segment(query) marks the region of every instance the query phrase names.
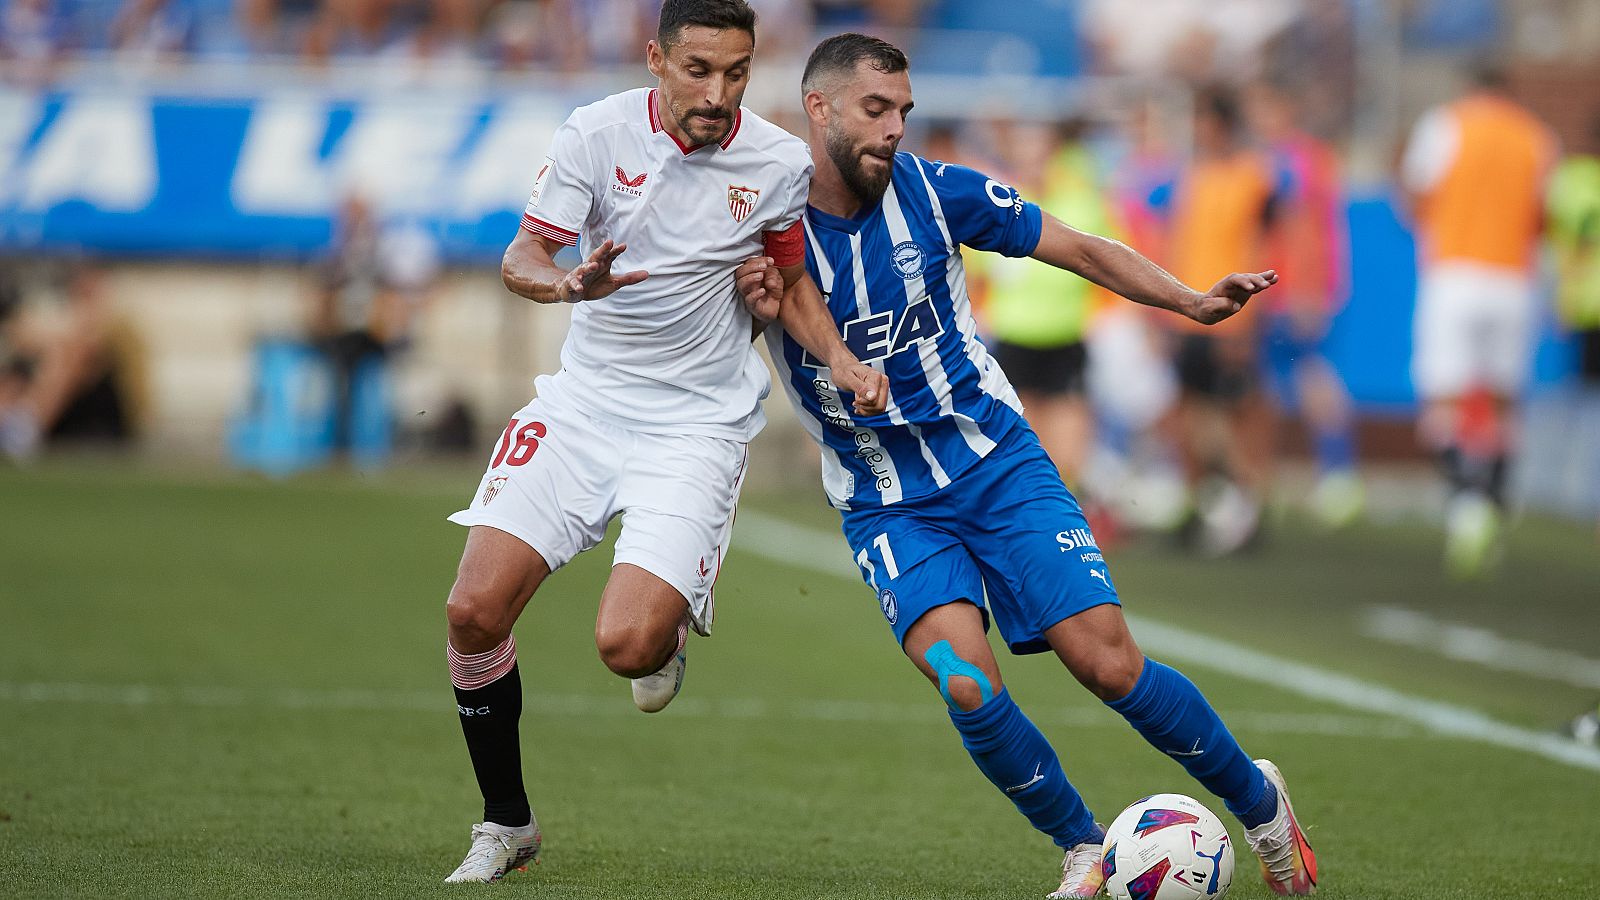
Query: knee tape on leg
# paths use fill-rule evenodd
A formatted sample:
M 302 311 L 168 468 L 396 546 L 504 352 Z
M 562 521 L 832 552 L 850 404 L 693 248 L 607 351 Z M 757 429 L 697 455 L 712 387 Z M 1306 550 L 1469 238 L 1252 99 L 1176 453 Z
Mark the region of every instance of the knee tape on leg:
M 940 693 L 952 709 L 959 709 L 949 690 L 949 679 L 955 675 L 972 679 L 979 688 L 982 703 L 988 703 L 993 695 L 992 685 L 981 669 L 958 656 L 948 641 L 942 640 L 932 645 L 925 653 L 925 659 L 937 675 Z

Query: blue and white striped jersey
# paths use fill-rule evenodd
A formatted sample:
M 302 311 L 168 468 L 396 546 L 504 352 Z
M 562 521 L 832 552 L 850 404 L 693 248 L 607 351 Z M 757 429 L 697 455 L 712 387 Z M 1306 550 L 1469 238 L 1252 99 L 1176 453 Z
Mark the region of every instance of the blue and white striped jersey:
M 892 180 L 881 202 L 846 220 L 810 207 L 806 211 L 807 267 L 827 301 L 847 345 L 862 360 L 888 375 L 891 403 L 882 415 L 857 418 L 831 382 L 830 373 L 776 326 L 767 331 L 769 347 L 786 390 L 811 435 L 822 445 L 824 487 L 833 505 L 844 510 L 876 507 L 932 495 L 986 456 L 1021 419 L 1021 406 L 1011 385 L 975 333 L 960 246 L 1024 257 L 1036 248 L 1041 232 L 1041 212 L 1012 188 L 969 168 L 924 160 L 903 151 L 895 156 Z

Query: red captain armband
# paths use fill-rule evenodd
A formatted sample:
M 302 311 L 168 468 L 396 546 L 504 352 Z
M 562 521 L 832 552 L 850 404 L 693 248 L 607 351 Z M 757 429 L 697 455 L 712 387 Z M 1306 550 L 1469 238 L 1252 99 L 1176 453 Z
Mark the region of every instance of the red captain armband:
M 768 231 L 763 234 L 764 253 L 773 259 L 776 266 L 781 268 L 796 265 L 804 262 L 805 256 L 804 242 L 805 238 L 803 220 L 797 220 L 784 231 Z

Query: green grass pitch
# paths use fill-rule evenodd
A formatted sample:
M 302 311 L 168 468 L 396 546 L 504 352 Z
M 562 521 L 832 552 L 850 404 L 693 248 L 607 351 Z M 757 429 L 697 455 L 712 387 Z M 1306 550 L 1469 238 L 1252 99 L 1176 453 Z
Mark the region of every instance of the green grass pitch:
M 948 724 L 938 697 L 896 650 L 871 595 L 858 581 L 819 572 L 805 557 L 788 566 L 736 544 L 719 584 L 716 638 L 692 641 L 684 694 L 658 717 L 634 712 L 626 683 L 605 671 L 592 649 L 593 613 L 610 552 L 591 552 L 549 581 L 517 628 L 527 703 L 522 732 L 529 791 L 546 835 L 543 864 L 491 888 L 440 884 L 464 851 L 478 803 L 444 668 L 442 606 L 464 533 L 444 520 L 472 488 L 477 472 L 316 477 L 282 483 L 130 472 L 79 462 L 0 472 L 0 897 L 455 897 L 477 895 L 579 898 L 1039 898 L 1055 886 L 1060 856 L 977 774 Z M 1128 610 L 1143 618 L 1482 713 L 1520 728 L 1552 733 L 1596 693 L 1558 680 L 1498 671 L 1373 639 L 1360 626 L 1370 604 L 1399 606 L 1590 658 L 1600 656 L 1600 558 L 1588 529 L 1530 519 L 1515 531 L 1504 571 L 1482 584 L 1452 585 L 1438 574 L 1438 535 L 1421 528 L 1376 525 L 1330 536 L 1286 523 L 1259 555 L 1207 563 L 1153 542 L 1108 553 Z M 1411 721 L 1328 704 L 1203 665 L 1183 664 L 1250 751 L 1281 763 L 1320 856 L 1325 898 L 1600 897 L 1600 773 L 1509 748 L 1437 733 Z M 1178 790 L 1222 807 L 1042 656 L 1001 659 L 1012 692 L 1045 731 L 1101 821 L 1147 793 Z M 744 509 L 814 531 L 834 528 L 833 514 L 815 498 L 749 494 Z M 1268 897 L 1250 856 L 1241 852 L 1232 898 Z

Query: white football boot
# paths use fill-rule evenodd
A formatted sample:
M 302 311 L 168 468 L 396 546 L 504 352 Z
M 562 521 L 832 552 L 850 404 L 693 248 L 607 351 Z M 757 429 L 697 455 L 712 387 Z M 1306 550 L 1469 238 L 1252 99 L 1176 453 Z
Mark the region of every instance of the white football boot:
M 527 826 L 516 828 L 489 822 L 474 825 L 471 830 L 472 840 L 471 848 L 460 866 L 443 881 L 447 883 L 487 883 L 502 880 L 511 870 L 524 869 L 531 862 L 536 862 L 542 842 L 542 835 L 535 817 Z
M 1105 878 L 1102 867 L 1103 855 L 1103 840 L 1078 844 L 1066 852 L 1062 864 L 1063 876 L 1059 888 L 1047 896 L 1047 900 L 1074 900 L 1097 897 L 1101 892 Z
M 1278 808 L 1272 820 L 1245 832 L 1248 842 L 1260 860 L 1264 880 L 1274 893 L 1280 895 L 1307 895 L 1315 892 L 1317 883 L 1317 864 L 1315 855 L 1298 822 L 1291 804 L 1284 779 L 1277 767 L 1267 759 L 1257 759 L 1254 763 L 1278 791 Z
M 686 645 L 688 630 L 687 622 L 679 624 L 677 648 L 664 666 L 655 673 L 639 678 L 632 679 L 632 693 L 635 704 L 642 712 L 653 713 L 662 710 L 675 698 L 681 688 L 686 667 Z

